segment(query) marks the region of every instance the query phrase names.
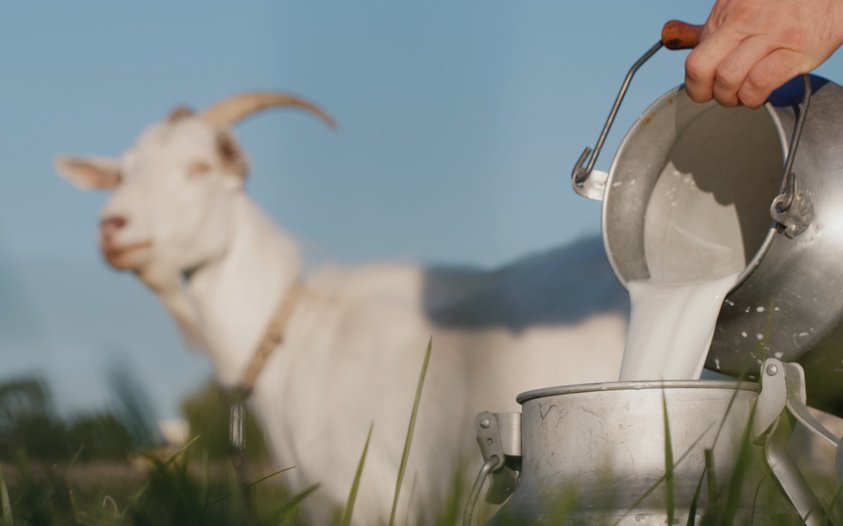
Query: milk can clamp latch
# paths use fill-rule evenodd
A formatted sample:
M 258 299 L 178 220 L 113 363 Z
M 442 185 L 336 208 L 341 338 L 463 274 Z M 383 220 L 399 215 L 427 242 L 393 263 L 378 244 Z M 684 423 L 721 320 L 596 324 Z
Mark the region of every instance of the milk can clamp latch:
M 752 437 L 755 442 L 763 445 L 766 462 L 774 477 L 807 526 L 817 526 L 831 523 L 821 503 L 811 489 L 788 450 L 793 431 L 797 426 L 806 429 L 814 439 L 827 443 L 835 449 L 835 473 L 838 485 L 843 481 L 843 441 L 822 425 L 807 409 L 804 370 L 797 363 L 785 363 L 771 357 L 763 363 L 761 369 L 761 391 L 757 399 L 753 421 Z
M 812 94 L 812 88 L 809 74 L 802 75 L 804 93 L 801 107 L 797 108 L 797 118 L 793 129 L 784 169 L 784 177 L 779 195 L 774 199 L 770 209 L 772 218 L 782 229 L 787 238 L 793 238 L 805 231 L 813 219 L 813 207 L 807 195 L 800 187 L 798 180 L 793 170 L 793 166 L 797 148 L 800 141 L 804 125 L 806 120 Z

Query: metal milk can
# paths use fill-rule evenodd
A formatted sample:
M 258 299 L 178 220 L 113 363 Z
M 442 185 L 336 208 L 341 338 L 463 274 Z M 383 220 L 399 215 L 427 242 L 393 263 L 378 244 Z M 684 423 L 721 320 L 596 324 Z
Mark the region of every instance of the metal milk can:
M 761 109 L 723 108 L 712 101 L 701 105 L 690 100 L 682 85 L 670 91 L 649 106 L 626 134 L 607 173 L 593 168 L 633 75 L 660 47 L 683 48 L 695 46 L 693 26 L 669 21 L 661 39 L 629 71 L 594 149 L 586 148 L 573 170 L 573 187 L 580 195 L 602 201 L 602 229 L 608 259 L 622 284 L 659 275 L 667 277 L 678 268 L 685 276 L 740 273 L 739 279 L 722 306 L 705 367 L 732 376 L 753 375 L 766 357 L 802 363 L 806 373 L 809 404 L 843 416 L 843 180 L 843 87 L 816 76 L 798 77 L 775 92 Z M 669 242 L 671 250 L 660 250 Z
M 490 481 L 486 501 L 503 504 L 488 525 L 593 525 L 597 524 L 651 526 L 670 524 L 803 524 L 814 526 L 835 524 L 839 514 L 828 514 L 834 499 L 822 501 L 807 482 L 789 448 L 795 440 L 801 448 L 816 442 L 827 446 L 829 466 L 836 466 L 833 476 L 843 482 L 843 469 L 838 438 L 815 420 L 805 407 L 804 375 L 801 367 L 770 358 L 761 365 L 761 384 L 718 381 L 620 382 L 540 389 L 523 393 L 518 398 L 523 413 L 481 413 L 476 420 L 477 440 L 485 460 L 469 496 L 462 525 L 472 526 L 476 504 L 487 477 Z

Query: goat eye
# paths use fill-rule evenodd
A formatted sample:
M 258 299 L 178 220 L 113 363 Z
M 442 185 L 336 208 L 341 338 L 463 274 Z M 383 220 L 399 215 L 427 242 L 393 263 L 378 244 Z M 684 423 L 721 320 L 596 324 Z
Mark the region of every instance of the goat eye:
M 206 174 L 211 170 L 210 164 L 204 161 L 198 160 L 192 162 L 188 168 L 188 174 L 191 176 L 198 176 Z

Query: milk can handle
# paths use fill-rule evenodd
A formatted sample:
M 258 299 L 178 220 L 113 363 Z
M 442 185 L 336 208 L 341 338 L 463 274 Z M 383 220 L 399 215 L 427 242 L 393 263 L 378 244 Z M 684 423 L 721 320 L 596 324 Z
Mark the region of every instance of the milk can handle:
M 521 448 L 521 413 L 494 413 L 485 411 L 478 414 L 475 420 L 475 430 L 477 434 L 477 441 L 484 460 L 464 507 L 462 521 L 462 526 L 472 526 L 477 501 L 486 479 L 490 477 L 492 482 L 486 497 L 486 501 L 495 504 L 503 504 L 515 490 L 518 483 L 518 472 L 520 468 Z
M 473 526 L 473 521 L 476 505 L 483 486 L 490 473 L 502 462 L 497 456 L 494 456 L 484 462 L 480 469 L 468 496 L 463 513 L 461 526 Z

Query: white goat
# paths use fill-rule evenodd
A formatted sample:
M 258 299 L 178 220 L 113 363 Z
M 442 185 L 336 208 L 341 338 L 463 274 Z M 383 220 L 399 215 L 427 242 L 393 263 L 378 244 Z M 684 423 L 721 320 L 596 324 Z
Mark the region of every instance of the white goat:
M 157 294 L 187 336 L 206 348 L 222 385 L 237 386 L 262 340 L 283 336 L 283 342 L 258 367 L 250 402 L 268 437 L 278 463 L 297 466 L 289 479 L 294 490 L 319 481 L 320 491 L 303 502 L 308 519 L 317 525 L 346 500 L 370 422 L 375 426 L 355 509 L 355 524 L 378 524 L 388 517 L 417 379 L 428 338 L 433 336 L 433 352 L 420 410 L 399 517 L 425 515 L 430 521 L 458 466 L 464 466 L 470 481 L 481 461 L 474 442 L 473 419 L 480 410 L 518 410 L 513 397 L 524 389 L 616 379 L 625 331 L 625 296 L 610 272 L 600 243 L 590 242 L 530 258 L 494 272 L 424 268 L 382 264 L 351 269 L 327 268 L 303 278 L 298 244 L 264 215 L 243 190 L 248 165 L 229 128 L 245 116 L 272 106 L 296 106 L 334 124 L 317 106 L 283 94 L 253 93 L 231 97 L 198 114 L 179 107 L 164 122 L 151 126 L 120 160 L 58 157 L 57 170 L 81 188 L 114 189 L 101 215 L 100 243 L 105 259 L 116 269 L 132 271 Z

